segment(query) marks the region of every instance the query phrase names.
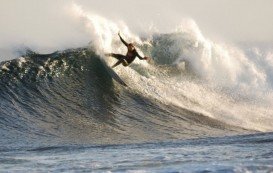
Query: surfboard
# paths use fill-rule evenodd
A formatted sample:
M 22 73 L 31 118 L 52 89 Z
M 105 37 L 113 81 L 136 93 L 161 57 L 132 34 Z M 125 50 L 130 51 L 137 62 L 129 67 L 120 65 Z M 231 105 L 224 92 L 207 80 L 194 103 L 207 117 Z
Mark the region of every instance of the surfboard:
M 108 73 L 112 78 L 113 79 L 120 84 L 127 87 L 127 85 L 118 75 L 115 71 L 106 64 L 105 60 L 101 59 L 100 59 L 103 65 L 104 66 Z

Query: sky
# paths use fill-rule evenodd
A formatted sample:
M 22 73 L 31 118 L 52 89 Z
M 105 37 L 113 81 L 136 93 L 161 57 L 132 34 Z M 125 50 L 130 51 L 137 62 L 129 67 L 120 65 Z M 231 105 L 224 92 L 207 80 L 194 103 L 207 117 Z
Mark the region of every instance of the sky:
M 149 22 L 153 21 L 157 27 L 162 28 L 177 25 L 184 18 L 190 18 L 194 19 L 201 29 L 202 31 L 211 35 L 216 35 L 235 41 L 259 41 L 264 42 L 273 41 L 273 0 L 167 0 L 169 1 L 163 0 L 139 0 L 135 1 L 131 0 L 119 0 L 117 4 L 116 1 L 100 1 L 95 3 L 91 3 L 88 1 L 79 1 L 87 9 L 93 10 L 100 14 L 118 17 L 122 16 L 122 19 L 128 21 L 133 20 L 140 25 L 144 22 Z
M 113 21 L 123 21 L 134 33 L 145 33 L 149 27 L 153 27 L 162 33 L 172 31 L 186 18 L 193 19 L 197 24 L 204 35 L 209 38 L 226 40 L 230 42 L 252 42 L 273 43 L 273 0 L 167 0 L 87 0 L 25 0 L 0 0 L 0 60 L 7 59 L 8 56 L 12 56 L 11 51 L 19 49 L 24 46 L 43 52 L 48 52 L 60 49 L 79 47 L 87 44 L 91 40 L 87 32 L 82 23 L 78 22 L 76 18 L 71 15 L 71 5 L 75 4 L 79 5 L 86 11 L 96 14 Z

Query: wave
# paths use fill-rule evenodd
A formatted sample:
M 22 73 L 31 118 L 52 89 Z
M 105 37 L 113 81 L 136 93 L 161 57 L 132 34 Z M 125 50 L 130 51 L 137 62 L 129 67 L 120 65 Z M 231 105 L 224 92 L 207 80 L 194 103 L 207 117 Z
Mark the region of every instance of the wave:
M 101 63 L 99 57 L 92 50 L 85 48 L 77 49 L 54 53 L 46 55 L 37 54 L 32 52 L 21 58 L 5 62 L 2 62 L 1 79 L 1 109 L 0 113 L 1 133 L 3 136 L 1 143 L 18 143 L 18 141 L 30 141 L 42 138 L 48 141 L 52 138 L 56 142 L 63 142 L 65 141 L 85 143 L 119 143 L 186 138 L 190 138 L 204 136 L 213 136 L 228 133 L 230 134 L 247 131 L 241 128 L 232 126 L 214 119 L 206 117 L 201 113 L 164 103 L 150 97 L 143 92 L 138 92 L 133 86 L 137 84 L 129 81 L 130 88 L 124 88 L 113 81 Z M 122 77 L 127 80 L 126 76 Z
M 43 143 L 68 143 L 94 143 L 98 144 L 140 142 L 159 140 L 181 139 L 254 132 L 255 131 L 272 131 L 272 86 L 272 53 L 257 48 L 245 50 L 238 47 L 214 42 L 204 37 L 194 21 L 188 20 L 174 32 L 162 34 L 153 32 L 149 35 L 140 37 L 136 34 L 133 34 L 125 24 L 119 24 L 96 15 L 90 14 L 75 6 L 77 15 L 92 32 L 92 40 L 87 48 L 70 49 L 49 54 L 40 54 L 30 51 L 20 58 L 8 61 L 1 62 L 0 77 L 1 88 L 0 133 L 3 137 L 0 144 L 18 143 L 20 141 L 25 144 L 34 140 Z M 139 53 L 153 57 L 154 64 L 138 60 L 126 68 L 120 66 L 114 69 L 129 86 L 125 88 L 114 82 L 101 63 L 101 57 L 111 65 L 116 60 L 102 55 L 109 52 L 122 53 L 127 51 L 115 35 L 120 29 L 125 38 L 139 47 Z

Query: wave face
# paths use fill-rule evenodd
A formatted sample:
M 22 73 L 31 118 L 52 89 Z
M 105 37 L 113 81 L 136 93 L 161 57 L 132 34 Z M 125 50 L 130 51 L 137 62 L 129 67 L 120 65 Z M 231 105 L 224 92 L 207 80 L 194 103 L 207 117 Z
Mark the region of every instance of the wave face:
M 148 74 L 140 75 L 143 70 L 138 66 L 128 67 L 124 72 L 122 67 L 116 71 L 125 79 L 130 87 L 125 88 L 114 82 L 106 71 L 99 58 L 91 49 L 84 48 L 80 49 L 69 50 L 46 55 L 42 55 L 31 52 L 21 58 L 1 63 L 2 68 L 0 73 L 1 79 L 1 108 L 0 113 L 1 137 L 1 146 L 5 146 L 5 144 L 26 145 L 34 141 L 40 145 L 48 143 L 81 143 L 104 144 L 136 142 L 144 142 L 158 140 L 192 138 L 227 134 L 232 134 L 246 131 L 239 127 L 232 126 L 218 120 L 210 118 L 199 112 L 184 108 L 176 105 L 161 101 L 150 95 L 144 90 L 138 90 L 137 84 L 132 81 L 128 80 L 126 75 L 122 75 L 128 70 L 133 71 L 136 78 L 143 78 L 143 81 L 149 81 Z M 142 88 L 149 88 L 149 82 L 147 86 L 143 85 Z M 191 99 L 184 95 L 184 99 Z M 153 68 L 163 68 L 154 66 Z

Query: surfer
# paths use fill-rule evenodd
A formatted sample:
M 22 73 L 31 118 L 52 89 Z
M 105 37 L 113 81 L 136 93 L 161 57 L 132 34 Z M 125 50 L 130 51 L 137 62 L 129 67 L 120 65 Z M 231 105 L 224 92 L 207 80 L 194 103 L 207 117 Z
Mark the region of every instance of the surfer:
M 124 65 L 122 66 L 127 66 L 133 62 L 136 57 L 137 57 L 141 60 L 147 60 L 150 58 L 148 57 L 143 57 L 139 55 L 134 46 L 132 43 L 127 43 L 121 36 L 119 32 L 118 34 L 120 38 L 120 39 L 125 46 L 126 46 L 128 50 L 127 49 L 127 54 L 125 55 L 117 54 L 113 53 L 105 54 L 107 56 L 111 56 L 117 59 L 118 61 L 111 67 L 113 68 L 117 66 L 122 63 Z

